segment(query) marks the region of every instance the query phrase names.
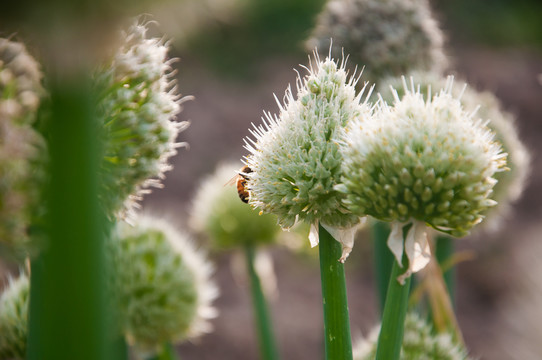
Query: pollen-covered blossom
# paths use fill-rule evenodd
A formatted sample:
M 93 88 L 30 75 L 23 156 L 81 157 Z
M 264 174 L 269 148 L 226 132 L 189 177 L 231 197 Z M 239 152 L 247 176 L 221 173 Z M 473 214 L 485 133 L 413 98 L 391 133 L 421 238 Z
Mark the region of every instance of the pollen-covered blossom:
M 427 0 L 330 0 L 318 19 L 316 27 L 307 43 L 309 48 L 327 49 L 332 40 L 332 51 L 334 55 L 340 54 L 342 50 L 350 54 L 350 60 L 359 67 L 364 67 L 364 77 L 374 82 L 385 76 L 398 76 L 416 70 L 426 70 L 441 71 L 446 65 L 446 58 L 443 52 L 443 36 L 436 22 L 433 17 Z
M 453 78 L 450 77 L 445 88 L 433 96 L 420 94 L 412 83 L 410 88 L 405 84 L 405 95 L 400 99 L 397 93 L 393 107 L 381 102 L 380 109 L 371 121 L 357 120 L 352 122 L 347 130 L 342 148 L 344 160 L 343 167 L 343 184 L 337 187 L 348 195 L 344 203 L 354 213 L 370 215 L 381 220 L 391 222 L 392 231 L 387 243 L 400 265 L 404 250 L 409 259 L 409 269 L 399 280 L 423 268 L 429 260 L 429 248 L 427 240 L 426 225 L 458 237 L 462 236 L 483 219 L 485 211 L 497 203 L 490 198 L 496 181 L 493 176 L 506 168 L 506 154 L 502 152 L 500 144 L 494 140 L 495 134 L 486 126 L 487 121 L 473 118 L 474 114 L 466 112 L 458 99 L 452 97 Z M 403 243 L 403 227 L 411 225 Z
M 182 101 L 176 91 L 175 73 L 171 65 L 173 61 L 167 59 L 168 44 L 161 38 L 146 38 L 147 26 L 135 23 L 122 35 L 122 44 L 107 67 L 101 69 L 96 73 L 97 86 L 102 94 L 99 100 L 99 115 L 103 122 L 104 154 L 102 166 L 104 194 L 102 201 L 107 212 L 130 218 L 141 197 L 150 191 L 149 187 L 160 187 L 165 172 L 172 168 L 168 163 L 169 158 L 176 154 L 176 149 L 184 144 L 176 142 L 177 134 L 188 126 L 188 122 L 177 122 L 175 117 L 181 109 L 180 105 Z
M 353 246 L 353 227 L 360 222 L 359 217 L 346 209 L 342 202 L 346 196 L 336 190 L 335 186 L 340 180 L 342 174 L 341 165 L 343 158 L 339 150 L 339 140 L 343 129 L 352 119 L 370 116 L 371 109 L 369 105 L 361 101 L 362 93 L 356 94 L 355 85 L 358 79 L 353 76 L 347 77 L 344 60 L 340 65 L 330 58 L 322 61 L 316 56 L 315 63 L 311 65 L 307 76 L 297 79 L 297 99 L 295 99 L 290 88 L 287 89 L 283 106 L 279 102 L 280 112 L 278 116 L 266 113 L 262 124 L 252 132 L 255 140 L 249 138 L 246 142 L 246 148 L 251 152 L 245 160 L 253 172 L 249 174 L 247 185 L 250 192 L 250 204 L 266 213 L 276 214 L 280 226 L 288 230 L 299 220 L 311 224 L 311 243 L 314 247 L 318 242 L 316 229 L 319 222 L 339 241 L 343 244 L 343 255 L 340 260 L 344 261 Z
M 404 327 L 404 335 L 399 360 L 466 360 L 471 359 L 468 355 L 466 350 L 460 345 L 454 342 L 451 335 L 446 333 L 438 334 L 434 334 L 431 325 L 414 312 L 409 312 L 406 317 Z M 367 338 L 363 339 L 356 344 L 353 349 L 353 356 L 354 360 L 371 360 L 375 359 L 380 326 L 377 326 L 372 330 Z
M 503 216 L 509 211 L 512 203 L 519 199 L 526 184 L 530 169 L 530 154 L 520 139 L 516 128 L 514 115 L 503 110 L 499 100 L 491 93 L 487 91 L 480 92 L 470 87 L 455 85 L 452 90 L 453 97 L 460 98 L 462 104 L 467 112 L 476 111 L 476 117 L 490 120 L 487 126 L 495 132 L 496 138 L 502 145 L 503 151 L 507 153 L 507 166 L 510 171 L 496 173 L 494 177 L 498 181 L 493 190 L 492 198 L 500 204 L 488 210 L 487 217 L 483 222 L 484 228 L 498 229 Z M 420 93 L 427 93 L 427 90 L 438 91 L 446 87 L 446 78 L 434 73 L 420 72 L 415 72 L 410 75 L 420 87 Z M 391 77 L 379 82 L 377 89 L 385 101 L 393 102 L 393 93 L 391 89 L 397 89 L 399 96 L 403 96 L 402 85 L 403 81 L 402 77 Z
M 26 354 L 28 327 L 29 286 L 30 286 L 28 277 L 23 273 L 16 279 L 10 279 L 9 284 L 0 297 L 0 359 L 7 359 L 22 360 L 26 359 Z
M 42 201 L 40 190 L 44 180 L 43 163 L 45 155 L 45 142 L 38 132 L 32 128 L 42 92 L 41 81 L 41 74 L 38 64 L 28 53 L 23 44 L 14 42 L 4 39 L 0 39 L 0 242 L 7 244 L 9 249 L 14 251 L 17 255 L 27 256 L 29 240 L 27 231 L 33 218 L 39 210 Z
M 240 200 L 234 184 L 230 186 L 225 186 L 232 177 L 237 175 L 240 167 L 230 163 L 220 165 L 215 173 L 203 180 L 194 198 L 190 224 L 197 232 L 207 234 L 211 240 L 213 246 L 220 249 L 232 248 L 249 245 L 260 245 L 272 243 L 276 240 L 277 233 L 281 229 L 276 225 L 276 217 L 267 213 L 262 215 Z
M 113 269 L 112 290 L 120 317 L 120 325 L 129 342 L 141 353 L 153 353 L 165 342 L 174 342 L 194 338 L 213 329 L 208 320 L 215 317 L 217 313 L 211 303 L 218 296 L 218 290 L 210 278 L 213 268 L 202 252 L 196 249 L 186 236 L 182 234 L 165 221 L 147 216 L 139 216 L 134 227 L 123 222 L 119 223 L 113 234 L 110 245 L 110 252 Z

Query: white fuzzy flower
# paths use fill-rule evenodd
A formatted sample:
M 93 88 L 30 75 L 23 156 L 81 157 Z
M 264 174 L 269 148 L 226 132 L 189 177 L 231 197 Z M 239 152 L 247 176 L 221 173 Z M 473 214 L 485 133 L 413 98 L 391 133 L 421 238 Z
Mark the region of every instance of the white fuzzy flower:
M 330 58 L 322 61 L 316 56 L 315 61 L 310 66 L 308 76 L 297 78 L 297 99 L 289 87 L 286 92 L 283 105 L 279 103 L 280 112 L 278 116 L 266 113 L 262 124 L 251 132 L 256 140 L 247 139 L 245 148 L 251 152 L 246 161 L 251 170 L 247 184 L 250 194 L 250 204 L 266 213 L 271 213 L 276 215 L 281 226 L 286 229 L 290 228 L 298 221 L 303 221 L 312 225 L 311 245 L 316 245 L 318 241 L 316 229 L 318 223 L 326 226 L 343 246 L 343 262 L 353 245 L 353 226 L 359 223 L 359 217 L 349 212 L 341 202 L 346 196 L 334 189 L 342 174 L 341 165 L 343 161 L 338 142 L 343 128 L 353 119 L 370 116 L 371 111 L 370 106 L 361 101 L 362 93 L 356 94 L 355 85 L 358 79 L 353 76 L 347 77 L 344 60 L 340 65 Z
M 115 213 L 122 218 L 131 218 L 139 200 L 145 194 L 150 192 L 149 187 L 162 187 L 161 180 L 165 177 L 164 173 L 170 170 L 169 158 L 176 154 L 176 148 L 186 144 L 176 142 L 177 134 L 188 126 L 188 122 L 177 122 L 175 117 L 181 109 L 180 105 L 183 100 L 177 93 L 175 73 L 171 66 L 172 60 L 167 59 L 168 44 L 161 38 L 146 38 L 147 26 L 135 23 L 131 26 L 127 32 L 122 34 L 122 44 L 114 56 L 109 67 L 100 70 L 96 75 L 97 85 L 102 95 L 99 100 L 100 116 L 103 122 L 104 147 L 103 176 L 103 184 L 106 194 L 102 199 L 107 213 Z
M 405 82 L 405 95 L 401 98 L 396 94 L 394 107 L 382 102 L 374 119 L 353 121 L 348 127 L 343 146 L 343 183 L 337 187 L 347 195 L 345 203 L 351 211 L 360 215 L 367 214 L 381 220 L 391 222 L 392 228 L 388 244 L 400 265 L 404 251 L 409 259 L 409 268 L 400 280 L 423 268 L 429 260 L 429 249 L 425 227 L 429 226 L 455 236 L 462 236 L 483 219 L 485 211 L 497 203 L 491 199 L 492 190 L 497 181 L 493 177 L 497 172 L 505 170 L 506 154 L 502 153 L 500 144 L 494 140 L 495 134 L 486 126 L 487 122 L 473 118 L 474 114 L 465 112 L 459 100 L 450 95 L 454 79 L 450 77 L 446 88 L 432 96 L 428 93 L 426 99 L 413 84 L 408 88 Z M 403 242 L 403 229 L 408 223 L 412 225 Z
M 488 127 L 495 132 L 495 137 L 502 145 L 503 151 L 507 153 L 507 166 L 511 171 L 497 172 L 494 177 L 498 181 L 493 190 L 492 198 L 498 202 L 499 206 L 488 209 L 483 225 L 485 229 L 497 230 L 502 223 L 502 219 L 510 210 L 511 204 L 519 199 L 526 185 L 530 170 L 530 154 L 519 138 L 514 115 L 503 110 L 499 100 L 491 93 L 486 91 L 480 92 L 469 86 L 456 86 L 451 89 L 452 95 L 460 100 L 466 112 L 476 112 L 475 116 L 484 120 L 489 120 Z M 410 77 L 420 86 L 420 92 L 424 95 L 428 90 L 437 92 L 446 87 L 446 78 L 438 74 L 426 72 L 413 72 Z M 391 103 L 395 100 L 392 89 L 396 89 L 400 98 L 405 94 L 402 90 L 403 77 L 389 77 L 378 83 L 377 89 L 385 101 Z
M 146 216 L 142 216 L 137 219 L 135 227 L 124 223 L 119 223 L 113 235 L 110 247 L 114 271 L 112 282 L 113 290 L 121 317 L 121 326 L 129 341 L 143 352 L 154 352 L 165 342 L 175 342 L 193 338 L 210 331 L 212 327 L 209 320 L 217 315 L 216 309 L 211 304 L 218 294 L 217 288 L 210 278 L 213 267 L 201 251 L 195 249 L 193 244 L 182 234 L 165 221 Z

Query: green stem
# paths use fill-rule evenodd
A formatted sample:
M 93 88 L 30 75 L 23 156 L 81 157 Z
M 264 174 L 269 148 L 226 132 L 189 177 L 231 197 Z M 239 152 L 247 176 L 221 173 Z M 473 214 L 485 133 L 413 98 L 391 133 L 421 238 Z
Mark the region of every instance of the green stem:
M 442 267 L 442 264 L 447 262 L 454 254 L 454 241 L 451 237 L 443 235 L 438 235 L 436 238 L 436 245 L 435 254 L 438 262 Z M 444 272 L 443 273 L 444 280 L 453 306 L 454 303 L 455 291 L 455 267 L 451 267 Z
M 164 343 L 159 353 L 150 357 L 147 358 L 147 360 L 180 360 L 180 357 L 179 357 L 175 348 L 170 342 L 166 342 L 168 343 Z
M 375 272 L 379 299 L 381 314 L 384 308 L 391 270 L 394 260 L 393 254 L 392 254 L 387 245 L 387 240 L 390 233 L 390 228 L 388 223 L 379 221 L 375 221 L 372 227 L 373 240 Z
M 254 263 L 255 259 L 255 249 L 251 246 L 246 246 L 245 249 L 247 264 L 247 268 L 249 273 L 251 284 L 251 292 L 259 339 L 261 358 L 264 360 L 275 360 L 279 358 L 275 340 L 273 334 L 271 321 L 268 308 L 259 277 L 255 269 Z
M 320 224 L 319 227 L 319 243 L 320 265 L 322 289 L 325 342 L 325 360 L 352 360 L 352 349 L 346 287 L 344 265 L 338 261 L 341 256 L 342 248 L 341 244 L 334 239 Z
M 403 339 L 404 325 L 408 303 L 411 277 L 407 277 L 403 286 L 398 282 L 397 277 L 406 271 L 408 263 L 406 256 L 403 256 L 402 267 L 395 260 L 393 263 L 382 320 L 382 324 L 377 347 L 376 360 L 395 360 L 399 359 Z
M 69 76 L 51 76 L 51 116 L 48 120 L 50 167 L 50 181 L 48 202 L 47 244 L 38 258 L 33 261 L 31 275 L 30 311 L 29 320 L 28 359 L 55 360 L 69 359 L 88 360 L 113 358 L 112 350 L 108 344 L 105 270 L 104 227 L 98 204 L 98 146 L 90 80 L 87 71 Z

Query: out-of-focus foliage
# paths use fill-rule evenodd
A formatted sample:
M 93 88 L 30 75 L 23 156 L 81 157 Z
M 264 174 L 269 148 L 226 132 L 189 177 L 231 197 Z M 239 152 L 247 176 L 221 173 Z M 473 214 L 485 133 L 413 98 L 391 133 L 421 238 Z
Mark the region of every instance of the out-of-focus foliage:
M 315 18 L 324 4 L 325 0 L 249 0 L 239 19 L 230 23 L 217 23 L 216 26 L 204 29 L 197 35 L 188 40 L 188 45 L 191 52 L 204 59 L 214 68 L 221 72 L 237 75 L 246 74 L 254 63 L 271 54 L 292 52 L 302 48 L 302 43 L 306 38 L 314 24 Z
M 440 9 L 442 19 L 457 39 L 464 42 L 481 42 L 492 45 L 501 46 L 517 45 L 532 46 L 542 49 L 542 28 L 540 24 L 542 16 L 542 2 L 538 0 L 518 0 L 514 1 L 502 0 L 477 1 L 465 0 L 448 1 L 444 0 L 437 0 L 433 8 Z

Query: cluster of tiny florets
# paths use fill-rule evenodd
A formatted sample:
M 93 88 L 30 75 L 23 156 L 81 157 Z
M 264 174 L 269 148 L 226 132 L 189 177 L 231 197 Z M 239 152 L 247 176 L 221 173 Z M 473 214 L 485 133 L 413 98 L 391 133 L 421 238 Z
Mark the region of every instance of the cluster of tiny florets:
M 482 120 L 477 120 L 463 109 L 459 100 L 451 95 L 452 82 L 450 78 L 448 86 L 433 96 L 420 94 L 413 85 L 409 88 L 405 85 L 405 94 L 402 98 L 396 97 L 393 107 L 381 102 L 381 108 L 372 121 L 355 121 L 351 123 L 345 137 L 343 174 L 344 184 L 340 188 L 347 193 L 346 205 L 357 214 L 367 214 L 384 221 L 394 221 L 405 223 L 415 220 L 425 223 L 439 230 L 458 236 L 465 235 L 473 226 L 481 221 L 486 210 L 497 203 L 490 198 L 495 181 L 494 174 L 505 169 L 507 155 L 502 153 L 500 144 L 494 140 L 494 134 Z
M 45 142 L 39 133 L 33 129 L 32 125 L 36 118 L 36 114 L 42 92 L 41 81 L 41 74 L 38 64 L 27 52 L 22 44 L 0 38 L 0 242 L 8 244 L 9 248 L 17 253 L 25 254 L 28 250 L 29 239 L 27 231 L 32 218 L 37 212 L 41 204 L 41 196 L 40 189 L 44 179 L 43 167 L 37 165 L 44 161 L 45 153 Z
M 223 249 L 249 245 L 268 244 L 275 241 L 277 233 L 280 229 L 277 225 L 276 217 L 269 214 L 260 214 L 245 203 L 241 201 L 235 188 L 235 183 L 230 186 L 225 186 L 230 179 L 235 180 L 239 167 L 232 164 L 225 164 L 218 167 L 215 173 L 204 179 L 198 189 L 194 198 L 190 224 L 199 233 L 206 234 L 210 239 L 213 247 Z
M 350 54 L 351 61 L 360 67 L 364 67 L 364 77 L 371 81 L 376 81 L 385 76 L 396 76 L 408 73 L 414 70 L 429 70 L 440 71 L 446 64 L 446 59 L 443 53 L 443 36 L 436 22 L 432 17 L 429 5 L 426 0 L 333 0 L 328 3 L 318 19 L 317 25 L 307 45 L 311 48 L 328 49 L 332 40 L 332 51 L 335 56 L 343 51 Z
M 0 297 L 0 359 L 8 359 L 21 360 L 26 359 L 27 337 L 28 332 L 27 330 L 29 298 L 29 278 L 23 274 L 15 280 L 10 279 L 9 284 Z
M 103 122 L 104 154 L 102 166 L 103 174 L 103 184 L 106 194 L 103 199 L 105 209 L 109 214 L 114 213 L 123 218 L 132 215 L 133 209 L 142 195 L 149 192 L 149 187 L 160 187 L 165 172 L 171 169 L 168 160 L 182 144 L 176 142 L 177 134 L 187 126 L 188 122 L 176 122 L 175 116 L 180 110 L 180 96 L 176 93 L 174 73 L 171 65 L 172 61 L 167 59 L 168 45 L 160 38 L 146 38 L 147 26 L 140 24 L 134 24 L 123 34 L 123 43 L 113 58 L 110 66 L 100 70 L 96 76 L 98 87 L 102 95 L 99 101 L 100 117 Z
M 475 117 L 490 121 L 487 125 L 495 134 L 495 138 L 502 146 L 503 151 L 507 153 L 507 166 L 511 171 L 498 172 L 493 176 L 498 182 L 493 189 L 492 198 L 499 203 L 499 206 L 490 209 L 484 222 L 485 226 L 489 225 L 496 228 L 499 223 L 500 215 L 509 210 L 510 204 L 520 197 L 525 187 L 530 169 L 530 154 L 520 139 L 515 124 L 515 117 L 510 113 L 504 111 L 498 99 L 491 93 L 486 91 L 480 92 L 468 86 L 454 86 L 451 90 L 454 97 L 459 99 L 466 112 L 475 112 Z M 429 91 L 438 91 L 446 87 L 446 78 L 434 73 L 420 72 L 415 72 L 411 76 L 420 87 L 420 92 L 425 95 Z M 401 98 L 404 94 L 403 87 L 404 77 L 391 77 L 381 81 L 376 88 L 386 102 L 393 103 L 394 95 L 391 89 L 395 89 Z
M 120 318 L 121 327 L 130 343 L 142 351 L 152 352 L 165 342 L 174 342 L 195 337 L 212 329 L 208 320 L 217 314 L 211 303 L 217 297 L 217 290 L 210 278 L 213 268 L 203 254 L 194 248 L 193 244 L 167 222 L 149 217 L 139 217 L 135 226 L 120 222 L 113 233 L 110 245 L 111 260 L 113 268 L 111 285 Z
M 403 342 L 399 359 L 402 360 L 466 360 L 471 359 L 464 348 L 455 342 L 453 340 L 450 334 L 445 333 L 441 334 L 434 334 L 431 325 L 422 319 L 419 315 L 414 312 L 407 313 L 405 320 Z M 358 343 L 353 350 L 354 360 L 371 360 L 375 359 L 378 338 L 380 330 L 380 325 L 372 330 L 369 336 Z
M 338 142 L 342 133 L 342 129 L 354 118 L 368 116 L 371 110 L 367 104 L 360 102 L 361 94 L 356 94 L 355 85 L 357 79 L 347 76 L 343 63 L 339 65 L 331 59 L 321 61 L 317 58 L 304 79 L 298 78 L 297 84 L 298 92 L 296 100 L 289 88 L 286 92 L 284 105 L 280 105 L 280 113 L 277 117 L 267 113 L 264 119 L 264 123 L 253 131 L 254 140 L 248 138 L 246 148 L 251 152 L 246 160 L 253 172 L 249 174 L 248 187 L 250 194 L 250 204 L 266 213 L 274 213 L 278 218 L 279 224 L 284 228 L 290 228 L 298 220 L 313 224 L 319 221 L 326 225 L 337 227 L 349 227 L 359 222 L 359 218 L 347 210 L 341 202 L 346 196 L 334 189 L 342 174 L 341 165 L 343 161 Z

